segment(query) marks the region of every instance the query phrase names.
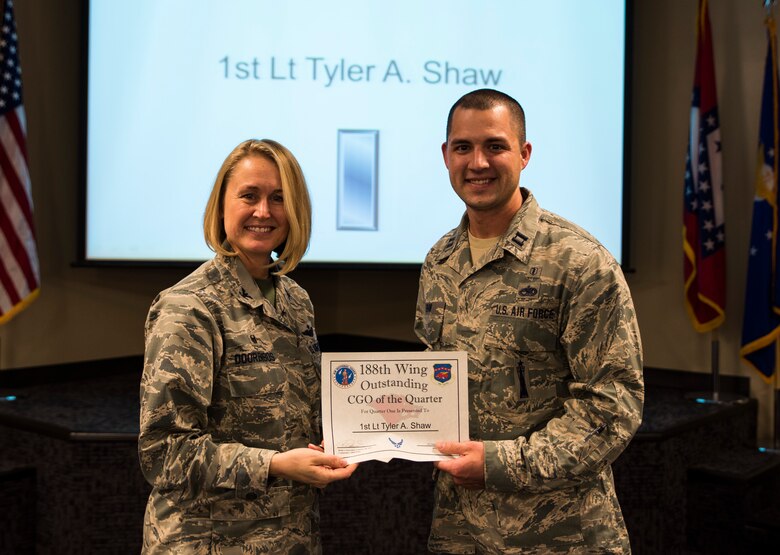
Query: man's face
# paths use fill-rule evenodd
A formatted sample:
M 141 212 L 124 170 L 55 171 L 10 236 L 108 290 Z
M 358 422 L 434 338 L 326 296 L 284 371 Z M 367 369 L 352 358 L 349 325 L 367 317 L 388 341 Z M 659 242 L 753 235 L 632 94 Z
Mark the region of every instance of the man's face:
M 523 202 L 519 187 L 520 172 L 527 166 L 531 152 L 531 143 L 520 144 L 519 131 L 513 123 L 508 108 L 499 105 L 487 110 L 457 108 L 454 112 L 448 141 L 442 145 L 444 160 L 449 172 L 451 184 L 456 193 L 466 205 L 468 211 L 499 214 L 516 211 Z

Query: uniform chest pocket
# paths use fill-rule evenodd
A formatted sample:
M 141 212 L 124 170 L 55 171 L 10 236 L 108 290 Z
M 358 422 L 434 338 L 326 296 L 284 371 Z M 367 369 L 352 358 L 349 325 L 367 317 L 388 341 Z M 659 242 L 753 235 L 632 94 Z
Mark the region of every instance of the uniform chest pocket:
M 557 314 L 552 310 L 529 309 L 522 312 L 525 318 L 494 317 L 489 320 L 485 333 L 485 344 L 494 363 L 499 362 L 514 379 L 520 391 L 520 397 L 540 400 L 553 398 L 560 395 L 565 378 L 568 374 L 559 346 L 555 323 L 551 318 L 543 318 L 548 314 Z M 529 318 L 528 315 L 541 315 L 541 318 Z
M 558 343 L 558 320 L 559 308 L 556 304 L 523 305 L 494 303 L 486 323 L 485 334 L 485 342 L 487 346 L 518 352 L 551 351 L 557 349 Z
M 256 363 L 251 365 L 230 368 L 228 372 L 228 384 L 231 396 L 239 398 L 250 398 L 255 397 L 260 400 L 272 400 L 282 397 L 287 387 L 287 379 L 285 369 L 279 363 Z

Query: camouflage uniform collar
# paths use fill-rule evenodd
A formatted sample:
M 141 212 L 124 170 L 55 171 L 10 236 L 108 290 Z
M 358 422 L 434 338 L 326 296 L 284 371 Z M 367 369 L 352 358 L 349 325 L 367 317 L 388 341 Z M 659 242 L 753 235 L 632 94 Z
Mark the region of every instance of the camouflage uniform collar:
M 511 221 L 506 233 L 498 242 L 504 250 L 510 253 L 523 263 L 528 264 L 535 236 L 539 227 L 539 219 L 541 215 L 541 209 L 532 193 L 528 189 L 520 188 L 523 196 L 523 204 Z
M 440 249 L 439 253 L 435 255 L 436 260 L 441 262 L 449 258 L 464 240 L 467 240 L 468 221 L 468 217 L 466 213 L 464 213 L 457 228 L 453 229 L 444 236 L 446 240 Z
M 229 275 L 229 288 L 236 299 L 254 309 L 260 309 L 267 315 L 292 328 L 291 323 L 287 321 L 287 316 L 290 312 L 288 308 L 288 294 L 286 280 L 278 276 L 272 276 L 276 290 L 276 308 L 265 298 L 256 282 L 238 256 L 217 256 L 216 261 L 221 273 Z
M 215 260 L 222 274 L 228 274 L 227 282 L 232 294 L 243 303 L 255 308 L 262 306 L 264 297 L 255 281 L 238 256 L 228 256 L 218 255 Z
M 541 209 L 530 190 L 521 187 L 521 192 L 523 196 L 523 204 L 511 221 L 507 230 L 497 243 L 502 249 L 510 253 L 524 263 L 528 262 L 534 237 L 538 229 L 538 223 L 541 213 Z M 461 249 L 463 242 L 467 242 L 468 230 L 468 214 L 464 213 L 458 226 L 445 236 L 446 240 L 435 257 L 437 261 L 441 262 L 448 259 Z

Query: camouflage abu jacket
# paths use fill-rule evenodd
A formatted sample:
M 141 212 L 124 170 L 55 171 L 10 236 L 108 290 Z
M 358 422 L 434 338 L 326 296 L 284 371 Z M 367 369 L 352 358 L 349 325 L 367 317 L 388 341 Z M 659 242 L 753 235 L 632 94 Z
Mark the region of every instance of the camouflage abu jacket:
M 268 476 L 269 462 L 274 453 L 321 441 L 319 348 L 313 326 L 313 308 L 306 292 L 288 277 L 276 277 L 276 309 L 268 302 L 238 258 L 217 256 L 174 286 L 162 292 L 154 302 L 147 317 L 145 362 L 142 381 L 139 450 L 142 471 L 153 488 L 147 507 L 144 531 L 144 552 L 231 553 L 285 553 L 297 548 L 307 553 L 319 551 L 318 517 L 313 487 Z
M 523 188 L 524 203 L 496 247 L 477 266 L 472 266 L 467 236 L 467 218 L 432 247 L 422 268 L 415 326 L 416 333 L 431 350 L 465 350 L 469 355 L 470 439 L 484 441 L 486 490 L 477 492 L 456 487 L 447 473 L 438 475 L 434 520 L 429 545 L 434 552 L 473 553 L 476 545 L 486 553 L 625 553 L 630 550 L 612 479 L 610 465 L 624 449 L 640 424 L 644 399 L 640 337 L 630 294 L 619 266 L 607 250 L 582 229 L 539 207 L 531 193 Z

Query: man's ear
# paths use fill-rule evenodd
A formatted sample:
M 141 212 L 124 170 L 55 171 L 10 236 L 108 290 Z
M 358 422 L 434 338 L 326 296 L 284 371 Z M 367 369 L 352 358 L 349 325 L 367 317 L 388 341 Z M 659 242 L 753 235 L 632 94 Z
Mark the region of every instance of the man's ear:
M 530 142 L 526 142 L 522 147 L 523 165 L 523 170 L 527 166 L 530 161 L 532 149 L 532 146 Z
M 448 153 L 447 147 L 447 143 L 446 141 L 442 144 L 441 148 L 444 161 L 446 167 L 449 168 Z

